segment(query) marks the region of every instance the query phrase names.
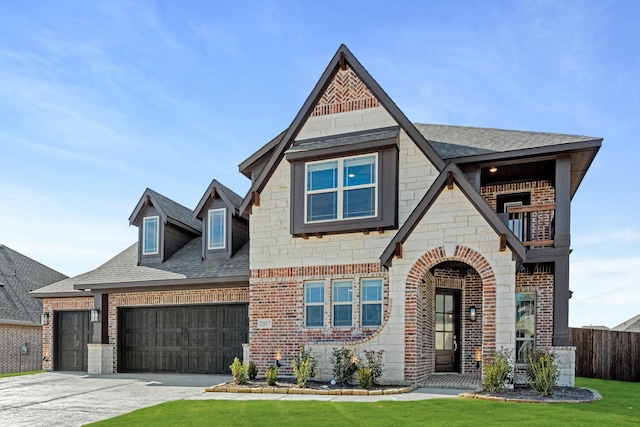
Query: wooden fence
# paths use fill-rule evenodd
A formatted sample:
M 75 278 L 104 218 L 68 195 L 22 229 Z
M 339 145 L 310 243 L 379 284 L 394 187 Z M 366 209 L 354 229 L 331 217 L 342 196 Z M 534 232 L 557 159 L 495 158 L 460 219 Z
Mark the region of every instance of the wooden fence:
M 570 337 L 571 345 L 576 347 L 576 376 L 623 381 L 640 381 L 640 332 L 628 332 L 582 328 L 570 328 Z

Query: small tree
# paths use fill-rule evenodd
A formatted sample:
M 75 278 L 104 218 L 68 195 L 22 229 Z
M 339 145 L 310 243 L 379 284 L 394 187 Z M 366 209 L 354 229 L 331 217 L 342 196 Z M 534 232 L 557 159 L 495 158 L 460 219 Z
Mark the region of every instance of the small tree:
M 266 381 L 267 385 L 272 386 L 276 384 L 278 372 L 278 368 L 274 365 L 271 365 L 267 368 L 265 378 L 266 376 Z
M 250 380 L 254 380 L 256 378 L 258 373 L 258 369 L 256 363 L 252 361 L 250 361 L 248 365 L 248 376 Z
M 343 347 L 339 349 L 334 348 L 331 356 L 332 372 L 337 383 L 342 384 L 348 384 L 352 379 L 358 368 L 357 363 L 358 361 L 352 350 Z
M 247 380 L 248 368 L 246 364 L 240 361 L 238 357 L 235 357 L 233 362 L 230 367 L 234 380 L 235 384 L 245 384 Z

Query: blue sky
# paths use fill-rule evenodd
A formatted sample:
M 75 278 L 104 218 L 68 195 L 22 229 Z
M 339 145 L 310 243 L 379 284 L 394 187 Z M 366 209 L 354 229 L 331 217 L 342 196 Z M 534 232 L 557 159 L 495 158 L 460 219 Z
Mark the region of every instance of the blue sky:
M 0 11 L 0 242 L 67 275 L 76 275 L 100 265 L 136 240 L 136 230 L 127 219 L 147 186 L 193 209 L 213 177 L 243 195 L 250 183 L 236 170 L 239 163 L 289 125 L 340 44 L 344 42 L 408 117 L 415 122 L 557 132 L 602 137 L 604 144 L 573 201 L 570 325 L 615 325 L 640 313 L 640 228 L 637 219 L 640 174 L 636 125 L 640 118 L 640 1 L 468 1 L 444 2 L 220 1 L 40 2 L 3 0 Z

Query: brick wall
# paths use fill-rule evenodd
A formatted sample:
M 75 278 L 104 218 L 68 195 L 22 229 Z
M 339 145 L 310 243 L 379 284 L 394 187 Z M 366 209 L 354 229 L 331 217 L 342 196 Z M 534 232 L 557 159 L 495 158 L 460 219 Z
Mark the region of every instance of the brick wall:
M 350 66 L 347 65 L 346 70 L 339 69 L 313 110 L 311 116 L 316 117 L 325 115 L 359 110 L 381 106 L 379 101 L 359 78 Z
M 42 369 L 42 327 L 38 325 L 31 326 L 6 324 L 0 324 L 0 373 L 22 372 L 35 371 Z M 26 342 L 28 349 L 28 354 L 21 354 L 21 348 Z
M 357 353 L 363 349 L 380 349 L 370 342 L 384 329 L 389 317 L 389 289 L 388 276 L 377 263 L 369 264 L 348 264 L 252 270 L 250 282 L 251 301 L 249 306 L 250 318 L 249 330 L 250 352 L 250 359 L 256 363 L 260 372 L 264 372 L 268 365 L 275 363 L 276 354 L 280 353 L 282 366 L 279 371 L 286 376 L 292 374 L 290 361 L 296 354 L 300 344 L 310 345 L 319 361 L 318 377 L 331 378 L 329 360 L 332 349 L 345 346 L 355 349 Z M 362 278 L 383 278 L 383 306 L 382 325 L 378 327 L 360 327 L 360 298 L 359 285 Z M 353 319 L 357 319 L 351 327 L 332 327 L 331 281 L 337 279 L 353 279 Z M 306 328 L 304 324 L 304 283 L 310 280 L 323 280 L 325 284 L 325 328 Z M 271 319 L 271 328 L 258 328 L 258 319 Z
M 526 292 L 536 294 L 536 349 L 548 349 L 552 346 L 553 324 L 553 297 L 554 279 L 553 264 L 538 264 L 536 265 L 527 265 L 523 272 L 519 272 L 516 276 L 516 293 Z
M 48 324 L 42 327 L 42 369 L 52 370 L 54 365 L 53 337 L 54 317 L 54 311 L 64 311 L 91 310 L 94 306 L 94 297 L 72 297 L 70 298 L 47 298 L 43 299 L 43 313 L 48 313 Z
M 241 302 L 245 303 L 249 302 L 249 288 L 223 288 L 221 289 L 209 289 L 166 291 L 143 292 L 129 293 L 118 293 L 109 295 L 109 311 L 108 330 L 109 342 L 113 347 L 113 367 L 115 373 L 117 371 L 118 322 L 117 321 L 118 307 L 124 307 L 180 305 L 199 304 L 220 304 Z
M 555 190 L 550 180 L 541 180 L 539 181 L 519 182 L 515 183 L 491 185 L 481 187 L 481 194 L 495 211 L 497 208 L 497 196 L 504 194 L 522 193 L 529 192 L 531 195 L 531 205 L 542 205 L 555 203 Z

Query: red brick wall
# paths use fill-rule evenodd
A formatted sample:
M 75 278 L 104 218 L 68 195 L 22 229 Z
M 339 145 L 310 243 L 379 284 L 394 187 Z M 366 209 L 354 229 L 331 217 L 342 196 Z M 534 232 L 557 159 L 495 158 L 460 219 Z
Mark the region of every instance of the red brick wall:
M 555 203 L 555 190 L 550 180 L 542 180 L 541 181 L 519 182 L 515 183 L 491 185 L 481 187 L 481 194 L 495 211 L 497 208 L 497 196 L 503 194 L 522 193 L 529 192 L 531 195 L 531 205 L 542 205 Z
M 366 86 L 348 65 L 346 70 L 339 70 L 316 105 L 311 115 L 312 117 L 376 107 L 380 106 L 378 99 L 374 96 Z
M 43 357 L 42 368 L 46 370 L 52 370 L 54 365 L 53 338 L 53 327 L 54 311 L 66 311 L 89 310 L 94 309 L 94 298 L 90 296 L 88 297 L 54 298 L 47 298 L 43 299 L 43 313 L 49 314 L 48 323 L 42 327 L 42 355 Z
M 477 372 L 475 365 L 475 348 L 482 347 L 483 357 L 495 350 L 496 281 L 494 274 L 487 260 L 477 251 L 461 246 L 457 246 L 453 257 L 447 257 L 444 248 L 437 248 L 425 254 L 417 261 L 409 272 L 406 284 L 405 319 L 405 380 L 415 384 L 434 371 L 433 305 L 435 301 L 435 286 L 462 288 L 462 322 L 461 329 L 462 339 L 458 341 L 463 345 L 462 352 L 462 372 Z M 444 262 L 453 260 L 464 262 L 472 269 L 439 268 L 434 270 L 435 276 L 430 273 L 431 268 Z M 477 307 L 477 322 L 470 322 L 467 318 L 468 308 L 471 304 Z
M 122 293 L 113 294 L 109 295 L 108 333 L 109 339 L 109 344 L 113 345 L 114 352 L 113 369 L 117 373 L 117 354 L 118 336 L 117 309 L 121 307 L 156 306 L 178 305 L 201 304 L 213 304 L 236 303 L 238 302 L 249 303 L 249 288 L 223 288 L 221 289 L 209 289 L 187 290 Z
M 528 265 L 524 272 L 519 272 L 516 276 L 516 293 L 532 293 L 536 294 L 536 349 L 547 349 L 552 346 L 553 324 L 553 297 L 554 279 L 553 264 L 538 264 L 536 265 Z
M 388 319 L 389 297 L 388 274 L 376 264 L 353 264 L 251 270 L 250 289 L 251 299 L 249 307 L 250 317 L 249 335 L 251 360 L 257 363 L 259 371 L 264 371 L 269 365 L 274 363 L 276 352 L 280 352 L 282 358 L 285 362 L 280 370 L 281 374 L 292 374 L 289 362 L 295 355 L 300 344 L 329 344 L 337 346 L 358 344 L 370 340 L 383 328 Z M 359 318 L 360 296 L 357 284 L 361 278 L 383 278 L 383 311 L 382 326 L 373 328 L 359 328 L 355 326 L 344 328 L 304 328 L 304 282 L 312 280 L 325 280 L 325 283 L 334 279 L 354 279 L 353 309 L 355 318 Z M 258 319 L 272 319 L 272 327 L 268 329 L 257 329 Z M 331 302 L 325 299 L 325 307 L 331 307 Z

